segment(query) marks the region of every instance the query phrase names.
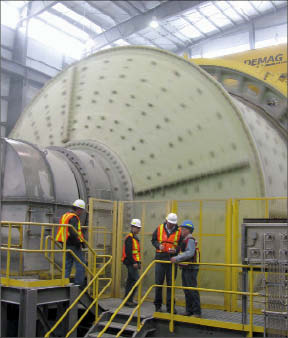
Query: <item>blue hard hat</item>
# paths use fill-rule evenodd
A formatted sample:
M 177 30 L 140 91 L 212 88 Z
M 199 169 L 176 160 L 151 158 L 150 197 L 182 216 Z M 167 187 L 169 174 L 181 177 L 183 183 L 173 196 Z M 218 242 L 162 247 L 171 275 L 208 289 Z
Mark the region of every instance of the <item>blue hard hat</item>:
M 180 227 L 184 227 L 188 228 L 193 231 L 194 231 L 194 226 L 191 220 L 184 220 L 180 226 Z

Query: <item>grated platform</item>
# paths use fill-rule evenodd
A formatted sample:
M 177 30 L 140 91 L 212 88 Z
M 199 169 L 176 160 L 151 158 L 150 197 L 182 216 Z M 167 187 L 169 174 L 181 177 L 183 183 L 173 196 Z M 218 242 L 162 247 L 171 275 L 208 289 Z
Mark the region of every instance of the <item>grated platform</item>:
M 229 312 L 220 310 L 208 309 L 202 309 L 202 318 L 205 319 L 215 320 L 229 322 L 238 324 L 242 324 L 242 313 L 236 312 Z M 98 303 L 106 310 L 115 311 L 121 303 L 123 299 L 115 298 L 111 298 L 107 299 L 103 299 Z M 151 317 L 155 311 L 154 303 L 149 302 L 144 302 L 141 308 L 141 317 Z M 253 321 L 254 325 L 264 327 L 264 315 L 253 315 Z M 126 314 L 131 314 L 134 308 L 123 307 L 119 313 Z M 180 306 L 176 306 L 176 309 L 179 315 L 181 315 L 185 312 L 184 308 Z M 249 314 L 247 317 L 247 323 L 249 323 Z M 165 310 L 165 306 L 163 305 L 161 310 Z

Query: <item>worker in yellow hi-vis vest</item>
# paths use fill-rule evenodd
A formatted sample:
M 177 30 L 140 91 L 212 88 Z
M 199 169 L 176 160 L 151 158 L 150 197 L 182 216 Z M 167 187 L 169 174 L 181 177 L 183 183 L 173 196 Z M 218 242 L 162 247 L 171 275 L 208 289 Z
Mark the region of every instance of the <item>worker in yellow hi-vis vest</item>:
M 57 232 L 56 237 L 56 241 L 63 242 L 66 237 L 66 248 L 74 252 L 74 254 L 84 263 L 84 259 L 82 249 L 84 247 L 83 236 L 81 228 L 80 216 L 85 212 L 85 202 L 80 199 L 73 202 L 72 210 L 63 214 L 60 220 L 60 224 L 70 224 L 74 227 L 78 234 L 69 227 L 60 226 Z M 83 265 L 78 262 L 73 256 L 72 254 L 68 253 L 66 255 L 65 274 L 65 278 L 69 278 L 72 270 L 73 262 L 75 262 L 76 269 L 75 284 L 83 288 L 85 279 L 85 271 Z
M 132 219 L 131 224 L 131 230 L 129 234 L 125 237 L 122 254 L 122 262 L 126 265 L 128 273 L 125 290 L 125 294 L 124 298 L 126 297 L 134 285 L 137 281 L 139 277 L 139 270 L 141 267 L 141 262 L 140 245 L 139 240 L 137 236 L 141 229 L 141 219 Z M 133 307 L 137 305 L 137 303 L 133 303 L 133 299 L 136 289 L 135 289 L 127 301 L 125 305 L 129 307 Z

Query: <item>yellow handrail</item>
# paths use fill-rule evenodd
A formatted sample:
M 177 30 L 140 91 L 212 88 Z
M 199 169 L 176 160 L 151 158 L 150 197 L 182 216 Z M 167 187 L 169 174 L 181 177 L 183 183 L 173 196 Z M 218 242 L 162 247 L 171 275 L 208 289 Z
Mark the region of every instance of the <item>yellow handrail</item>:
M 98 335 L 100 338 L 110 325 L 117 314 L 129 298 L 132 294 L 133 292 L 136 288 L 141 282 L 147 273 L 150 269 L 155 263 L 156 262 L 163 262 L 161 261 L 156 261 L 154 260 L 149 264 L 143 273 L 134 285 L 130 291 L 126 296 L 118 307 L 114 312 L 114 313 L 110 318 L 106 325 L 103 329 Z
M 253 331 L 253 311 L 251 311 L 251 306 L 253 310 L 253 304 L 251 305 L 253 298 L 253 296 L 259 296 L 259 293 L 252 293 L 253 287 L 253 278 L 249 285 L 250 292 L 233 291 L 213 289 L 209 289 L 196 287 L 191 287 L 175 286 L 172 278 L 172 286 L 162 285 L 158 285 L 154 284 L 147 290 L 144 296 L 140 299 L 140 294 L 141 290 L 139 287 L 138 294 L 138 304 L 133 310 L 131 314 L 126 322 L 123 326 L 121 330 L 117 333 L 116 337 L 120 336 L 132 319 L 135 312 L 139 309 L 146 298 L 154 287 L 172 288 L 172 289 L 180 289 L 195 290 L 207 292 L 212 292 L 228 294 L 245 295 L 250 296 L 250 311 L 249 336 L 252 337 Z M 102 330 L 97 337 L 101 337 L 105 332 L 110 325 L 117 314 L 132 294 L 135 289 L 139 286 L 145 276 L 151 268 L 155 263 L 162 263 L 171 264 L 171 261 L 153 260 L 147 267 L 141 276 L 124 299 L 122 302 L 114 312 L 105 326 Z M 203 265 L 223 266 L 232 267 L 244 267 L 250 269 L 253 274 L 253 266 L 240 264 L 233 264 L 211 263 L 189 263 L 183 262 L 180 264 Z M 175 302 L 171 301 L 171 319 L 169 329 L 173 332 L 174 328 L 173 324 L 174 318 L 174 303 Z M 138 311 L 137 326 L 137 331 L 141 330 L 140 317 L 140 311 Z M 172 275 L 175 268 L 175 263 L 172 266 Z M 173 292 L 171 296 L 173 296 Z
M 62 270 L 61 266 L 56 263 L 49 257 L 47 252 L 45 252 L 44 255 L 47 260 L 52 264 L 54 264 L 57 270 L 61 272 Z M 48 235 L 47 237 L 46 235 L 45 242 L 45 250 L 48 249 L 48 239 L 51 239 L 52 241 L 52 236 Z M 58 246 L 58 247 L 62 249 L 61 245 L 57 242 L 54 243 Z M 41 247 L 40 250 L 43 250 Z
M 110 263 L 112 259 L 112 256 L 108 255 L 99 255 L 102 256 L 109 257 L 108 261 L 103 265 L 96 274 L 91 280 L 88 284 L 82 291 L 74 301 L 66 310 L 64 313 L 50 330 L 45 334 L 45 338 L 50 336 L 50 335 L 58 326 L 67 315 L 72 308 L 77 304 L 80 299 L 90 287 L 98 277 L 101 273 Z M 73 332 L 80 322 L 79 321 L 74 325 L 73 329 L 72 333 Z M 97 300 L 98 302 L 98 298 L 97 298 L 92 302 L 96 303 Z M 82 320 L 82 316 L 80 319 Z
M 54 278 L 54 266 L 60 271 L 62 271 L 62 280 L 64 280 L 65 272 L 66 256 L 66 252 L 68 252 L 81 264 L 83 265 L 86 270 L 89 274 L 93 276 L 95 274 L 70 250 L 66 251 L 66 241 L 64 241 L 63 246 L 63 250 L 60 251 L 54 250 L 54 245 L 60 245 L 54 239 L 55 228 L 60 226 L 67 227 L 71 228 L 75 233 L 78 237 L 78 232 L 72 225 L 68 224 L 43 223 L 29 222 L 21 222 L 5 221 L 1 221 L 1 226 L 8 227 L 8 239 L 7 248 L 1 246 L 1 250 L 6 250 L 7 252 L 6 274 L 6 278 L 9 278 L 10 274 L 10 262 L 11 258 L 10 251 L 16 247 L 12 243 L 11 232 L 12 234 L 12 228 L 19 228 L 21 229 L 23 225 L 31 225 L 41 227 L 41 233 L 40 250 L 34 249 L 25 249 L 13 250 L 18 251 L 20 255 L 24 252 L 29 252 L 33 253 L 40 252 L 45 254 L 45 258 L 47 258 L 52 265 L 52 278 Z M 43 231 L 44 227 L 48 227 L 52 228 L 52 236 L 48 235 L 45 240 L 45 251 L 42 246 L 43 235 Z M 54 253 L 58 252 L 63 252 L 62 263 L 62 269 L 54 260 Z M 93 249 L 87 241 L 83 237 L 83 241 L 94 257 L 94 261 L 96 261 L 96 250 Z M 53 244 L 51 247 L 50 252 L 48 249 L 48 239 L 50 238 Z M 52 258 L 48 257 L 48 252 L 52 253 Z
M 111 284 L 112 282 L 112 278 L 99 278 L 99 280 L 109 280 L 109 281 L 101 291 L 98 295 L 98 297 L 93 300 L 93 301 L 86 310 L 75 324 L 71 330 L 67 333 L 65 337 L 69 337 L 72 332 L 76 329 L 88 312 L 97 301 L 98 303 L 98 301 L 100 297 L 106 290 Z M 95 320 L 97 320 L 98 316 L 99 315 L 95 315 Z M 96 307 L 96 313 L 98 309 L 98 308 L 97 304 Z
M 64 250 L 64 249 L 62 250 L 66 252 L 66 253 L 70 253 L 84 268 L 89 274 L 93 276 L 94 275 L 92 271 L 88 268 L 86 264 L 82 262 L 79 258 L 72 250 L 68 249 Z M 49 235 L 45 237 L 45 250 L 48 246 L 48 239 L 50 239 L 52 241 L 59 247 L 59 246 L 58 242 Z M 53 264 L 57 267 L 58 266 L 59 268 L 59 265 L 57 263 L 53 262 L 51 262 L 50 258 L 45 253 L 45 257 Z M 60 270 L 62 271 L 62 269 L 60 266 Z

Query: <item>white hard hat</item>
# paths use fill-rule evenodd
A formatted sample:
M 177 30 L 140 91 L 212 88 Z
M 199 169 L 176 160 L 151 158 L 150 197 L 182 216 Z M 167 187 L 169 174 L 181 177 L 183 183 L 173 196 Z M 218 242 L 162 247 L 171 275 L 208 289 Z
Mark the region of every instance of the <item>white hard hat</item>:
M 143 227 L 141 225 L 141 220 L 139 219 L 132 219 L 131 224 L 130 222 L 131 226 L 135 226 L 135 227 L 139 228 Z
M 73 206 L 74 206 L 81 209 L 85 209 L 85 202 L 83 200 L 79 199 L 78 199 L 74 201 Z
M 169 213 L 166 218 L 167 222 L 174 224 L 177 224 L 177 215 L 174 213 Z

